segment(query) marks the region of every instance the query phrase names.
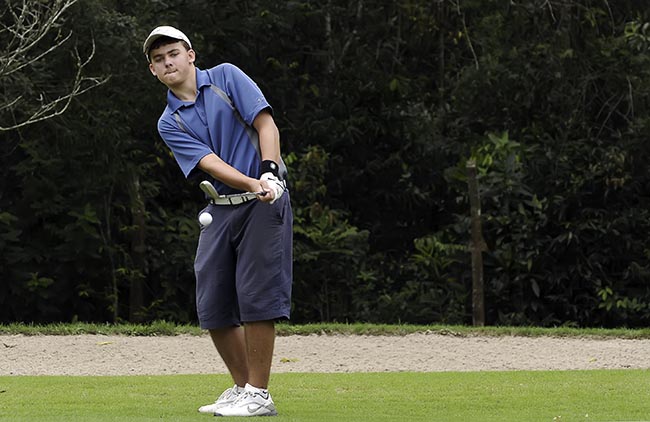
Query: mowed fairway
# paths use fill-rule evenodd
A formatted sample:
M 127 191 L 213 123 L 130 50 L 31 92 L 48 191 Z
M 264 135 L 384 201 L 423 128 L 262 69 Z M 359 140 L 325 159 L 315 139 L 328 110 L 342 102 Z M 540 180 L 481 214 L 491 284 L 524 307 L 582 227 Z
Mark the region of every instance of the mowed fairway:
M 477 421 L 650 421 L 650 370 L 593 370 L 588 371 L 543 371 L 414 373 L 274 374 L 272 380 L 272 392 L 280 414 L 274 421 Z M 171 375 L 167 376 L 78 377 L 43 376 L 0 377 L 0 421 L 189 421 L 214 420 L 212 416 L 198 414 L 195 408 L 213 400 L 215 395 L 231 384 L 227 375 Z

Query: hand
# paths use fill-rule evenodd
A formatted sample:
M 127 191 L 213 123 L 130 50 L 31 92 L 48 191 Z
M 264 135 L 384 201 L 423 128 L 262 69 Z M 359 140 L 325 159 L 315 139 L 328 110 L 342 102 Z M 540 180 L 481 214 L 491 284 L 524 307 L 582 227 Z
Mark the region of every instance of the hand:
M 265 202 L 270 202 L 271 205 L 280 198 L 286 189 L 285 182 L 280 180 L 270 172 L 262 174 L 260 178 L 260 182 L 263 189 L 267 194 L 263 196 L 257 196 Z M 267 196 L 270 199 L 266 199 Z

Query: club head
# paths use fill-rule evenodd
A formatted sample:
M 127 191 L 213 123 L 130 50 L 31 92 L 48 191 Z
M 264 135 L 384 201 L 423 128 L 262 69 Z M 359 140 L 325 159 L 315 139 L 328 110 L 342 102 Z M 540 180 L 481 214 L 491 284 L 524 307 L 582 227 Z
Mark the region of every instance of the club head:
M 214 187 L 212 183 L 206 180 L 205 180 L 200 183 L 200 187 L 202 191 L 212 199 L 215 200 L 219 198 L 219 195 L 217 191 Z

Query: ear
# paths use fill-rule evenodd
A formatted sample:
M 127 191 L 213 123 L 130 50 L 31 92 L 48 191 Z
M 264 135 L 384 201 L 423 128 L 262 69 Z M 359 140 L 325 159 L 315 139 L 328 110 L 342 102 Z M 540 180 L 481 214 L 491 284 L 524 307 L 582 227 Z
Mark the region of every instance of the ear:
M 157 76 L 152 63 L 149 63 L 149 69 L 153 76 Z
M 194 63 L 196 58 L 196 54 L 194 50 L 193 49 L 189 49 L 188 51 L 189 63 L 193 64 Z

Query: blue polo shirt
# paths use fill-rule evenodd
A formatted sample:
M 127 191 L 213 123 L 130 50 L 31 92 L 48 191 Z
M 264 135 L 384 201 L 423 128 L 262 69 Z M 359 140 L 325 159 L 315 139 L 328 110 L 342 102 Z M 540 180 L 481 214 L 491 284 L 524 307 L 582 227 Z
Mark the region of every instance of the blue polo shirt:
M 250 126 L 260 111 L 270 107 L 258 86 L 242 71 L 234 65 L 226 63 L 207 70 L 196 68 L 197 96 L 194 102 L 181 101 L 169 90 L 167 94 L 167 105 L 158 122 L 158 130 L 161 136 L 172 152 L 185 177 L 191 177 L 197 170 L 197 163 L 208 154 L 214 153 L 227 163 L 247 176 L 258 178 L 261 159 L 256 148 L 243 125 L 238 120 L 230 104 L 213 91 L 211 84 L 227 94 L 245 122 Z M 236 190 L 214 179 L 214 186 L 220 194 L 236 193 Z M 181 122 L 179 126 L 178 117 Z

